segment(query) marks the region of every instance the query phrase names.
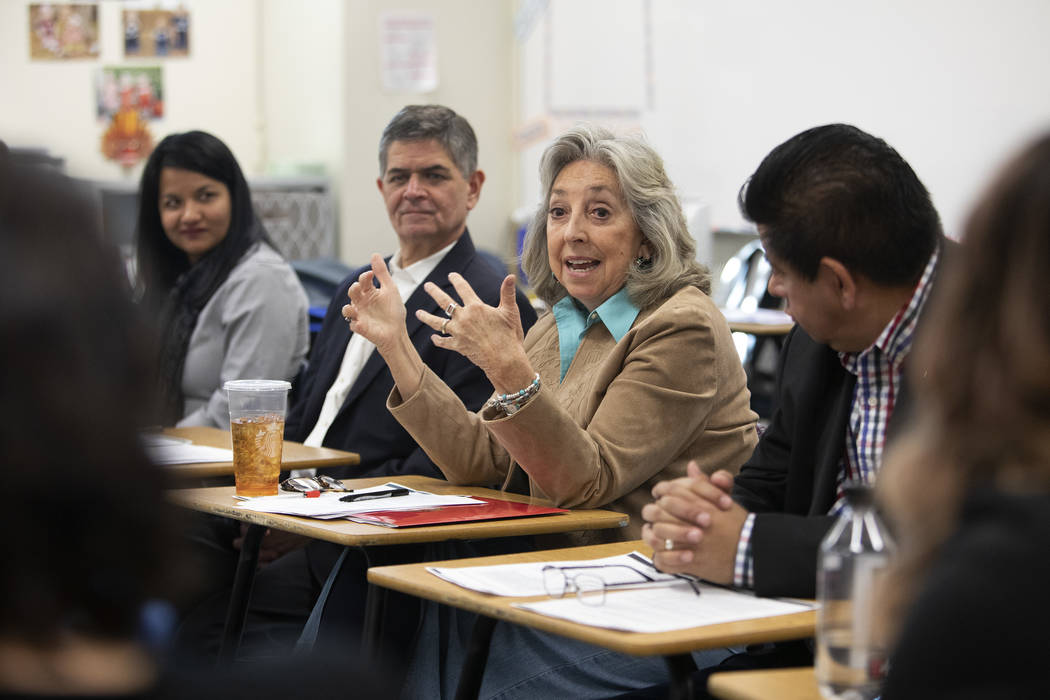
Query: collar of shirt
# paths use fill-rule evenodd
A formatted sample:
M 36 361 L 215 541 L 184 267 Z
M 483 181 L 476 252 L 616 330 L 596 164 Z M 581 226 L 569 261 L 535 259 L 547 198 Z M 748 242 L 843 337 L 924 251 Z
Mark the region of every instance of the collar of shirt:
M 413 263 L 406 268 L 400 267 L 400 250 L 393 255 L 388 263 L 389 272 L 397 287 L 403 303 L 407 300 L 418 286 L 428 277 L 456 243 L 458 239 L 444 248 L 429 256 Z
M 567 295 L 554 304 L 552 309 L 558 331 L 560 356 L 561 380 L 565 376 L 586 331 L 597 322 L 603 323 L 616 342 L 620 341 L 633 324 L 640 310 L 630 300 L 625 286 L 589 314 L 585 307 L 572 297 Z
M 866 358 L 877 350 L 879 355 L 894 368 L 898 370 L 909 353 L 918 319 L 929 295 L 940 254 L 939 244 L 931 256 L 909 301 L 890 321 L 870 347 L 858 353 L 840 352 L 839 357 L 843 367 L 853 374 L 858 375 Z

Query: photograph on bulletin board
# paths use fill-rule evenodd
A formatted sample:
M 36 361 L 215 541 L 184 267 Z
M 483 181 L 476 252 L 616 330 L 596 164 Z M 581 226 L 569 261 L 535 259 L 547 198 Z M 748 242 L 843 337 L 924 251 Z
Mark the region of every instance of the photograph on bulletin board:
M 70 4 L 34 3 L 28 5 L 29 12 L 30 56 L 31 60 L 53 60 L 97 58 L 99 54 L 98 3 L 76 3 Z
M 153 138 L 148 125 L 149 121 L 163 116 L 164 109 L 162 73 L 160 66 L 140 67 L 119 66 L 99 68 L 96 80 L 96 109 L 99 120 L 106 125 L 101 138 L 101 151 L 106 158 L 129 168 L 148 156 L 153 146 Z
M 184 57 L 189 55 L 190 45 L 190 20 L 188 11 L 181 7 L 173 9 L 123 9 L 124 51 L 126 57 Z
M 122 110 L 134 110 L 142 120 L 154 120 L 164 117 L 163 84 L 161 66 L 120 66 L 100 68 L 97 75 L 96 103 L 98 120 L 109 120 Z

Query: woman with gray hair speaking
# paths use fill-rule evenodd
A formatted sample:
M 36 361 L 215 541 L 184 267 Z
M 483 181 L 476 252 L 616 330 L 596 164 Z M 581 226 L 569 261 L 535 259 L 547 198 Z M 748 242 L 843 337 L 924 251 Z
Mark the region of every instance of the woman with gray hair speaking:
M 535 215 L 526 241 L 522 264 L 539 297 L 552 308 L 524 337 L 514 299 L 514 277 L 505 278 L 498 307 L 483 304 L 460 275 L 449 275 L 459 300 L 428 284 L 426 289 L 445 311 L 443 317 L 419 311 L 417 316 L 436 331 L 434 344 L 463 354 L 485 372 L 496 392 L 478 414 L 467 412 L 452 391 L 424 365 L 405 334 L 405 308 L 380 256 L 372 256 L 372 267 L 349 290 L 350 303 L 342 309 L 353 330 L 374 342 L 396 381 L 387 406 L 452 483 L 498 485 L 507 490 L 523 490 L 566 507 L 608 507 L 632 515 L 632 526 L 618 536 L 638 537 L 641 511 L 655 482 L 684 475 L 690 459 L 709 473 L 721 467 L 735 472 L 751 453 L 757 440 L 744 373 L 726 323 L 709 296 L 709 272 L 695 260 L 695 250 L 679 202 L 659 156 L 644 140 L 585 125 L 569 130 L 546 149 L 539 169 L 545 200 Z M 597 696 L 631 686 L 588 679 Z M 558 688 L 516 684 L 515 691 L 528 696 Z M 487 674 L 482 696 L 502 690 L 492 673 Z M 519 656 L 516 666 L 530 673 L 530 664 Z

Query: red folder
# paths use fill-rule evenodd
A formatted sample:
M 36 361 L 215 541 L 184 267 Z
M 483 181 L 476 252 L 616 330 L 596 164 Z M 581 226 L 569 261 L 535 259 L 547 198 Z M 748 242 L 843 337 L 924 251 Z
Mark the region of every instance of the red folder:
M 475 497 L 484 504 L 447 506 L 425 510 L 383 511 L 376 511 L 347 516 L 353 521 L 363 523 L 397 528 L 487 520 L 506 519 L 549 515 L 570 512 L 566 509 L 535 505 L 483 497 Z

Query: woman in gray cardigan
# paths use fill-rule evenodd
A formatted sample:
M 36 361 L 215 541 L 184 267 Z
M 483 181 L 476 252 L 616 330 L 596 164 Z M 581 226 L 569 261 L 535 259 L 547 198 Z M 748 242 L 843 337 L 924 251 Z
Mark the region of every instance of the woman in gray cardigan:
M 226 380 L 259 378 L 290 379 L 298 372 L 308 349 L 307 298 L 294 271 L 277 252 L 253 210 L 248 186 L 236 159 L 224 143 L 206 132 L 194 131 L 166 136 L 152 153 L 141 176 L 137 233 L 138 286 L 144 304 L 159 321 L 159 390 L 165 424 L 214 426 L 229 429 L 228 404 L 223 385 Z

